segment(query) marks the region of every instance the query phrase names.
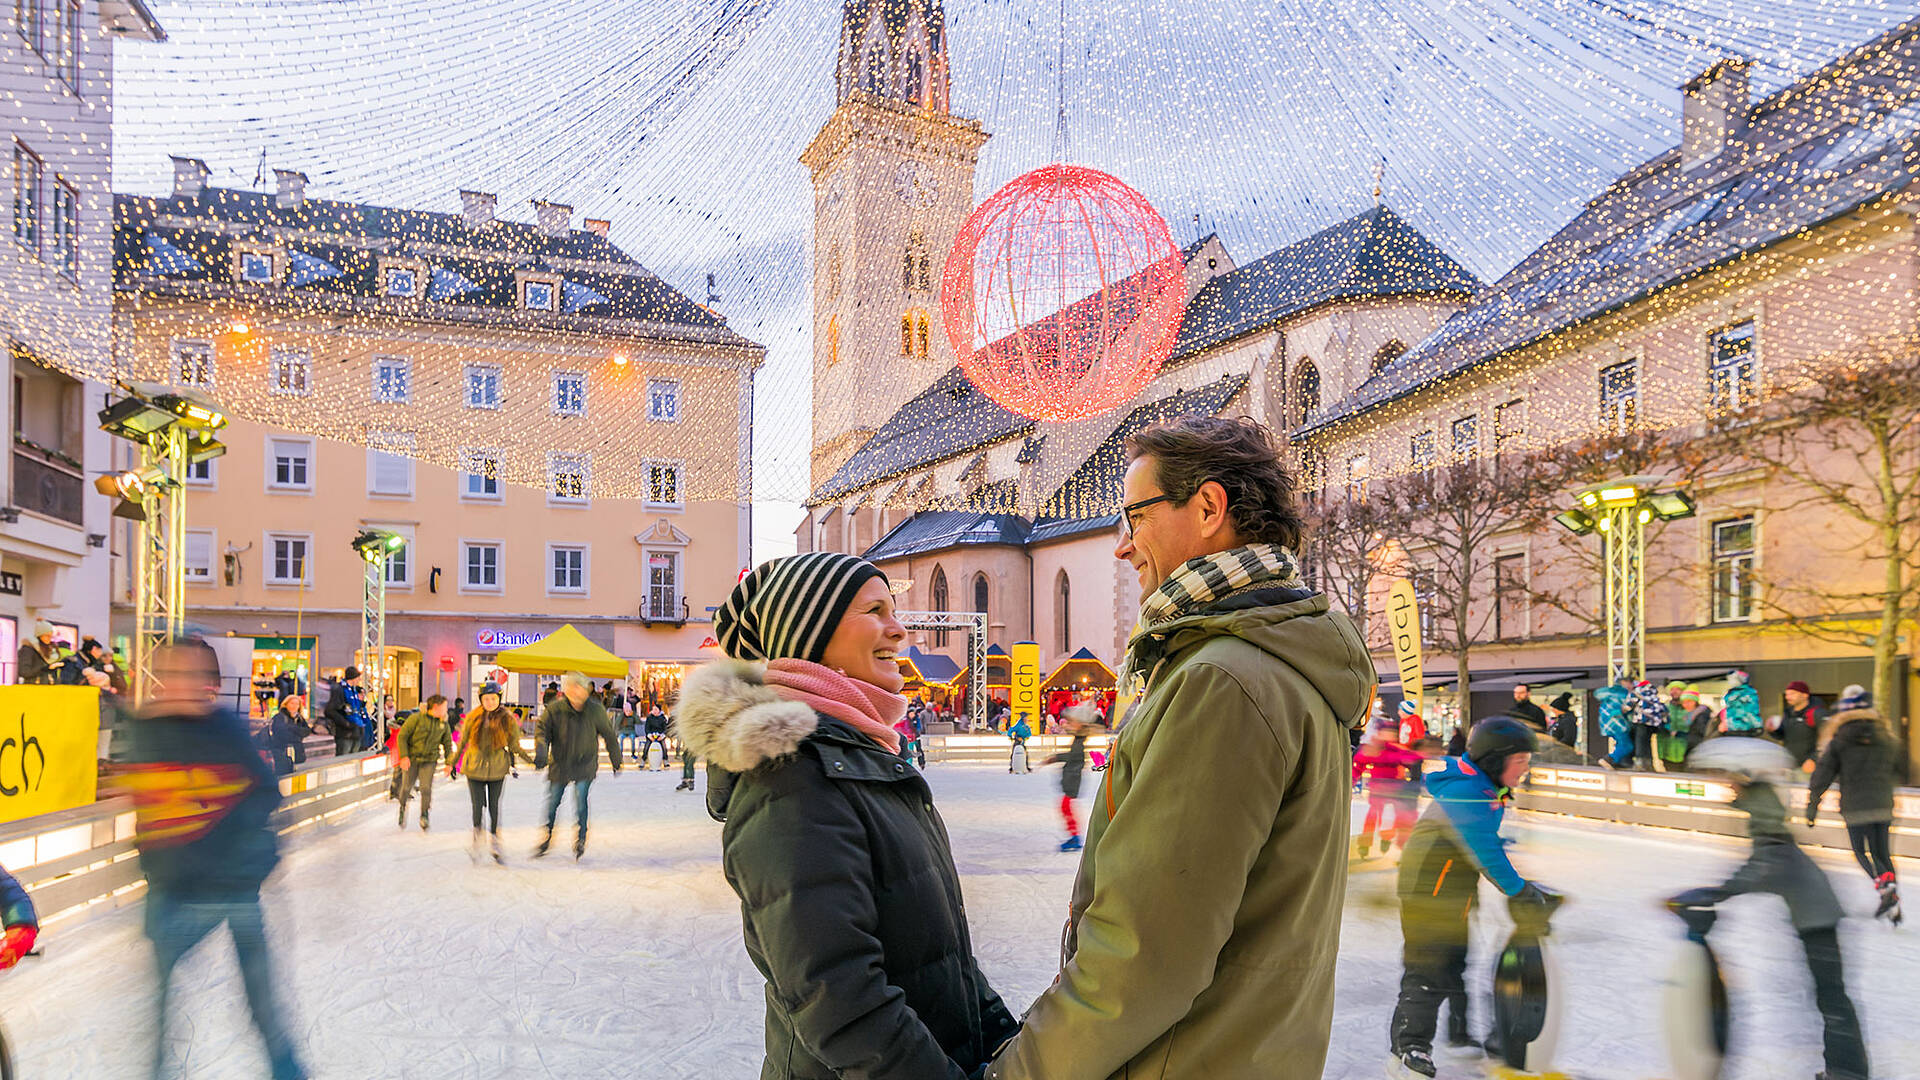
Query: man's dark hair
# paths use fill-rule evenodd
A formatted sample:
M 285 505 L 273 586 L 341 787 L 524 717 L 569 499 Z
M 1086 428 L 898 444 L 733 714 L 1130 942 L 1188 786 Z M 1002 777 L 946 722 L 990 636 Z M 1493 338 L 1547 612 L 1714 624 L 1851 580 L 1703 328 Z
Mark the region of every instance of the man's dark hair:
M 441 694 L 436 694 L 429 697 L 422 705 L 422 710 L 429 710 L 434 706 L 440 704 L 446 704 L 449 700 Z
M 1294 499 L 1295 481 L 1283 468 L 1278 450 L 1268 429 L 1248 418 L 1188 417 L 1149 426 L 1126 438 L 1125 445 L 1129 461 L 1150 455 L 1154 460 L 1154 475 L 1161 489 L 1175 504 L 1184 504 L 1208 481 L 1219 483 L 1226 492 L 1229 515 L 1242 542 L 1273 543 L 1297 549 L 1304 526 Z

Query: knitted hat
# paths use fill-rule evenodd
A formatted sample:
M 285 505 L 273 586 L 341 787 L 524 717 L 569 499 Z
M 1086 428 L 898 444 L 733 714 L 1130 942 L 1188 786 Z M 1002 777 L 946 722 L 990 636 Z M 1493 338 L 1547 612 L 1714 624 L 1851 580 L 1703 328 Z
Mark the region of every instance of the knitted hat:
M 1417 714 L 1417 710 L 1413 701 L 1409 699 L 1402 699 L 1397 706 L 1397 712 L 1399 716 L 1409 716 Z
M 1849 684 L 1843 691 L 1836 703 L 1836 710 L 1866 709 L 1872 707 L 1872 696 L 1864 687 L 1858 684 Z
M 48 621 L 42 619 L 35 622 L 34 635 L 36 638 L 56 635 L 57 631 Z
M 1550 701 L 1549 707 L 1558 712 L 1570 712 L 1572 708 L 1572 698 L 1570 693 L 1563 692 Z
M 343 670 L 342 680 L 350 682 L 360 676 L 360 672 L 356 665 L 349 665 Z
M 1728 676 L 1728 681 L 1734 685 L 1745 685 L 1749 682 L 1750 676 L 1743 670 L 1736 670 Z
M 1800 680 L 1795 680 L 1786 685 L 1785 689 L 1791 691 L 1796 691 L 1802 694 L 1810 695 L 1811 691 L 1807 683 Z
M 1690 685 L 1684 689 L 1680 696 L 1683 703 L 1690 699 L 1697 703 L 1700 697 L 1700 692 L 1694 687 Z
M 726 654 L 734 659 L 765 660 L 788 658 L 819 662 L 832 636 L 856 593 L 871 578 L 887 579 L 873 564 L 855 556 L 828 552 L 813 552 L 767 561 L 744 577 L 715 616 L 714 635 Z

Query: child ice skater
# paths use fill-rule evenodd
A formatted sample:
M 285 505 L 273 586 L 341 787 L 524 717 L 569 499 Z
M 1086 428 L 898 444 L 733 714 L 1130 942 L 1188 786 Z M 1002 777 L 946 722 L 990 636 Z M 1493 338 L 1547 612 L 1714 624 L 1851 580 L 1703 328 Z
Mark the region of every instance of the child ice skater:
M 1076 705 L 1064 710 L 1060 719 L 1060 729 L 1073 737 L 1068 749 L 1047 759 L 1046 764 L 1060 763 L 1062 767 L 1060 808 L 1067 834 L 1059 849 L 1063 852 L 1079 851 L 1084 847 L 1073 801 L 1078 797 L 1087 757 L 1086 743 L 1091 726 L 1089 722 L 1094 712 L 1093 707 Z
M 1376 719 L 1366 740 L 1354 755 L 1352 773 L 1356 783 L 1365 777 L 1368 803 L 1357 845 L 1358 857 L 1368 858 L 1377 829 L 1381 838 L 1381 852 L 1384 856 L 1397 841 L 1404 852 L 1416 818 L 1422 756 L 1399 743 L 1400 724 L 1384 716 Z M 1391 814 L 1391 833 L 1381 829 L 1383 816 Z

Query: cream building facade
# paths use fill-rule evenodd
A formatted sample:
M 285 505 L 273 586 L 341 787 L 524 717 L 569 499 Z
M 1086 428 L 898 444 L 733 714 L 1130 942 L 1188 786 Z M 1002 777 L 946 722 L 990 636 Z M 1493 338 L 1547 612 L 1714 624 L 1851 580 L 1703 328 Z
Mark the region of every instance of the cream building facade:
M 363 527 L 396 532 L 409 542 L 387 569 L 389 675 L 401 708 L 433 692 L 468 698 L 494 672 L 493 655 L 569 623 L 632 664 L 635 682 L 669 699 L 684 664 L 698 662 L 716 608 L 750 559 L 751 389 L 765 350 L 728 329 L 722 317 L 674 290 L 609 241 L 606 222 L 572 223 L 570 207 L 537 203 L 534 223 L 497 219 L 492 195 L 463 191 L 464 214 L 412 212 L 309 197 L 303 175 L 282 169 L 270 194 L 208 187 L 202 162 L 176 158 L 176 187 L 168 197 L 119 197 L 115 344 L 123 377 L 200 388 L 233 417 L 220 435 L 229 452 L 203 466 L 188 483 L 188 621 L 214 632 L 253 638 L 256 677 L 299 663 L 323 673 L 366 661 L 358 655 L 363 563 L 350 544 Z M 508 685 L 512 701 L 538 700 L 531 678 Z

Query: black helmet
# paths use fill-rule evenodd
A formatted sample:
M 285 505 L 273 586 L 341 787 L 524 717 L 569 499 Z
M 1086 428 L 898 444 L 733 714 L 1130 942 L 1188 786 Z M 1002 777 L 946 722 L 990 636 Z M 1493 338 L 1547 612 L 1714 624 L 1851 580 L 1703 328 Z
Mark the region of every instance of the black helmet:
M 1515 753 L 1536 753 L 1537 743 L 1534 732 L 1526 724 L 1515 718 L 1505 716 L 1481 721 L 1473 727 L 1467 739 L 1466 758 L 1498 785 L 1507 759 Z

